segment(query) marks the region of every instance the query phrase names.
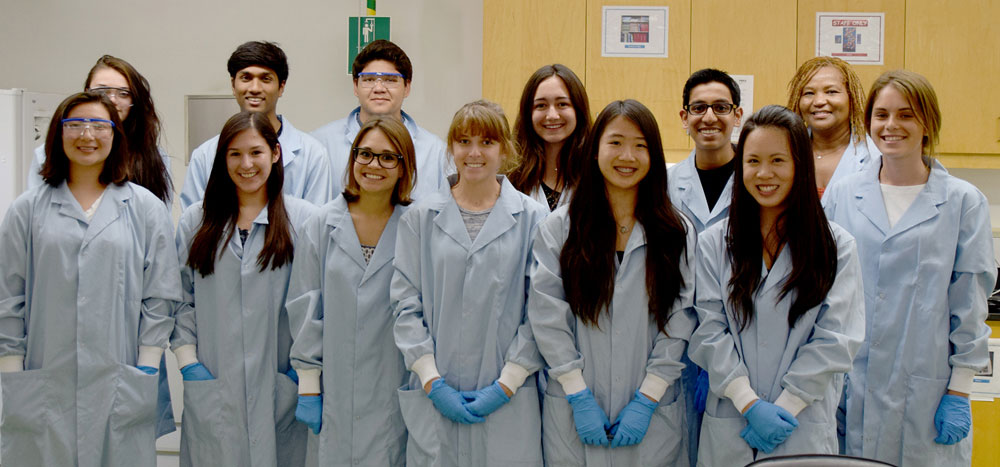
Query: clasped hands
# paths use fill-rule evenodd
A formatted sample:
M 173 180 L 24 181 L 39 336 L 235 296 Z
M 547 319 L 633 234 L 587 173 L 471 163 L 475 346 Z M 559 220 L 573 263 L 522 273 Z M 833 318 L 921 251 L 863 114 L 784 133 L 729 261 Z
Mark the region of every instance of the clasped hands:
M 609 420 L 607 416 L 597 403 L 590 389 L 586 389 L 566 396 L 573 410 L 574 423 L 579 437 L 584 444 L 614 448 L 635 445 L 642 441 L 658 403 L 636 390 L 633 399 L 622 409 L 613 425 Z
M 513 392 L 497 381 L 481 389 L 474 391 L 458 391 L 450 386 L 441 378 L 437 378 L 429 383 L 429 389 L 425 386 L 428 396 L 437 410 L 447 418 L 457 423 L 470 424 L 484 422 L 486 417 L 510 401 Z

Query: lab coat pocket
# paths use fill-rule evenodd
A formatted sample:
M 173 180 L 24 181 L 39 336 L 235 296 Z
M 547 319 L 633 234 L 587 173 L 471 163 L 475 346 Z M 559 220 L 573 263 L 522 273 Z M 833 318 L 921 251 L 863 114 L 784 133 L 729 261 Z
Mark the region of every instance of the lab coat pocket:
M 512 465 L 537 466 L 542 464 L 541 423 L 536 385 L 533 384 L 522 386 L 509 402 L 486 417 L 487 447 L 487 460 L 490 465 Z
M 699 440 L 698 465 L 707 467 L 745 465 L 753 462 L 752 451 L 748 444 L 740 437 L 740 433 L 746 425 L 744 418 L 714 417 L 706 411 L 703 416 L 701 432 Z
M 934 425 L 934 419 L 940 400 L 947 390 L 948 379 L 931 379 L 910 375 L 907 391 L 903 427 L 902 451 L 903 465 L 932 465 L 936 466 L 971 465 L 971 448 L 972 432 L 963 440 L 953 445 L 944 445 L 936 443 L 937 431 Z
M 183 395 L 184 407 L 182 416 L 181 441 L 181 458 L 192 460 L 190 465 L 200 465 L 205 462 L 212 462 L 226 458 L 228 442 L 224 434 L 229 430 L 222 399 L 223 382 L 219 379 L 200 381 L 185 381 Z
M 48 390 L 51 383 L 47 371 L 42 369 L 3 373 L 0 377 L 2 388 L 3 412 L 0 424 L 0 440 L 2 440 L 2 458 L 10 460 L 17 459 L 46 459 L 45 451 L 53 447 L 51 436 L 47 436 L 52 416 Z
M 275 416 L 276 430 L 280 432 L 288 429 L 296 423 L 295 414 L 298 398 L 298 389 L 296 384 L 286 375 L 279 373 L 275 375 L 275 387 L 274 391 L 275 403 Z
M 545 463 L 546 466 L 554 467 L 558 466 L 573 467 L 585 464 L 584 447 L 576 431 L 571 407 L 564 397 L 545 394 L 543 399 L 542 422 L 542 439 Z
M 306 464 L 307 442 L 310 431 L 306 425 L 298 422 L 295 418 L 295 411 L 298 399 L 298 387 L 287 375 L 279 373 L 275 375 L 274 397 L 275 401 L 275 437 L 277 458 L 282 466 L 300 466 Z
M 684 466 L 689 464 L 686 445 L 684 441 L 687 428 L 685 410 L 685 402 L 683 397 L 677 397 L 672 403 L 662 404 L 656 408 L 652 417 L 645 436 L 638 446 L 640 460 L 639 465 L 646 466 Z
M 115 397 L 110 420 L 110 441 L 113 447 L 109 452 L 113 454 L 109 464 L 137 466 L 144 465 L 154 466 L 156 462 L 155 448 L 158 388 L 159 380 L 158 375 L 149 375 L 134 367 L 120 364 L 118 370 L 118 376 L 115 386 Z
M 442 451 L 440 434 L 443 428 L 444 418 L 435 408 L 425 392 L 421 389 L 407 389 L 399 388 L 398 393 L 401 413 L 409 435 L 406 446 L 406 465 L 425 466 L 441 465 Z
M 811 454 L 837 454 L 838 446 L 836 434 L 836 423 L 833 419 L 828 422 L 818 422 L 806 420 L 799 416 L 798 420 L 799 424 L 788 438 L 771 453 L 768 457 L 788 455 Z

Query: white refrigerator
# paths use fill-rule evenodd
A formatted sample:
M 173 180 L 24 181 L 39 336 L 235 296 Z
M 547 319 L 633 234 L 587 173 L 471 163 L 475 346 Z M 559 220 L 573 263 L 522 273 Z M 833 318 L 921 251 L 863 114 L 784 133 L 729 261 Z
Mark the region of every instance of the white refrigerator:
M 0 89 L 0 219 L 4 216 L 7 209 L 17 196 L 26 189 L 26 179 L 34 149 L 43 144 L 52 115 L 59 103 L 66 97 L 62 94 L 32 92 L 16 88 L 14 89 Z

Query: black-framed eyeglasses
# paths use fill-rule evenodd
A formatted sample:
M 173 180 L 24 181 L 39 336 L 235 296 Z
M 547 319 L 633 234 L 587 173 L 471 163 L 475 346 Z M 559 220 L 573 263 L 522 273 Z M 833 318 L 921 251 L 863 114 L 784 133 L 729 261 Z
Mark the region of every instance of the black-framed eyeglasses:
M 736 107 L 734 104 L 722 102 L 721 102 L 711 104 L 705 103 L 695 103 L 684 106 L 684 109 L 693 115 L 704 115 L 710 107 L 715 115 L 729 115 Z
M 352 148 L 353 158 L 355 161 L 363 165 L 369 165 L 377 158 L 379 166 L 385 169 L 391 169 L 397 167 L 402 156 L 399 154 L 388 152 L 377 153 L 367 148 L 356 147 Z

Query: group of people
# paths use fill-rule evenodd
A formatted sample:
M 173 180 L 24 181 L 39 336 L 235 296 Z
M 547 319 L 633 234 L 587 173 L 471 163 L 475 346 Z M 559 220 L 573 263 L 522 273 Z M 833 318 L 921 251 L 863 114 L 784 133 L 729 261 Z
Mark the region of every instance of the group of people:
M 843 60 L 821 56 L 803 63 L 790 83 L 788 106 L 766 105 L 741 124 L 740 89 L 724 71 L 699 69 L 685 82 L 680 120 L 696 146 L 688 158 L 668 170 L 658 123 L 649 108 L 632 99 L 610 102 L 592 122 L 587 92 L 575 72 L 559 64 L 541 67 L 526 82 L 512 130 L 500 106 L 480 99 L 458 109 L 443 142 L 401 110 L 412 80 L 412 64 L 399 46 L 381 39 L 364 48 L 352 65 L 358 109 L 306 135 L 275 110 L 288 76 L 287 58 L 274 43 L 249 42 L 238 47 L 227 64 L 240 111 L 193 153 L 180 198 L 183 214 L 173 230 L 168 159 L 157 145 L 159 126 L 146 80 L 121 58 L 101 57 L 81 93 L 70 96 L 57 108 L 26 192 L 14 202 L 0 226 L 0 366 L 3 395 L 2 458 L 13 465 L 155 465 L 154 439 L 173 423 L 162 363 L 165 346 L 174 351 L 185 383 L 180 465 L 589 465 L 743 465 L 768 456 L 804 453 L 844 454 L 906 465 L 970 465 L 970 390 L 974 373 L 987 365 L 986 297 L 996 280 L 987 199 L 972 186 L 950 175 L 933 157 L 941 122 L 936 96 L 926 78 L 904 70 L 882 74 L 866 95 L 857 76 Z

